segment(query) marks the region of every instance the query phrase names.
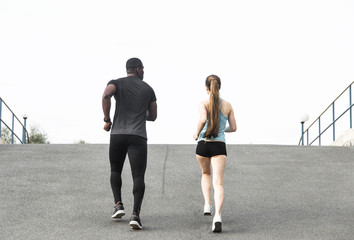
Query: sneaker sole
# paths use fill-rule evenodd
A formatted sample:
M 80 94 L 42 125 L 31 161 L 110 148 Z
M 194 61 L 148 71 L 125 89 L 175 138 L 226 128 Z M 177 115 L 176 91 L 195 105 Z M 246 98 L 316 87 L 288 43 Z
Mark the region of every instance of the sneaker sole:
M 125 215 L 125 214 L 124 210 L 119 210 L 110 217 L 115 218 L 120 218 Z
M 213 232 L 221 232 L 222 230 L 222 223 L 220 222 L 215 222 L 215 226 L 214 224 L 215 228 L 214 227 Z
M 142 229 L 142 226 L 136 221 L 130 221 L 130 223 L 129 224 L 132 229 L 134 229 L 138 230 Z
M 204 212 L 204 215 L 207 216 L 211 216 L 211 212 Z

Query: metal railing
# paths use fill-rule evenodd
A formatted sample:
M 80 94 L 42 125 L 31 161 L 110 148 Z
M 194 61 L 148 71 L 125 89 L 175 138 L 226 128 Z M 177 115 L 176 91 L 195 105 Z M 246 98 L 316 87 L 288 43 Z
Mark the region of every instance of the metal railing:
M 354 105 L 352 99 L 352 85 L 354 84 L 354 80 L 334 101 L 330 104 L 314 122 L 304 131 L 303 130 L 303 125 L 304 123 L 302 121 L 302 126 L 301 137 L 299 141 L 299 146 L 300 144 L 304 145 L 304 141 L 305 137 L 304 137 L 306 134 L 306 145 L 311 145 L 316 141 L 318 140 L 319 146 L 321 146 L 321 137 L 326 131 L 332 127 L 332 138 L 334 142 L 336 139 L 336 122 L 341 118 L 348 112 L 349 112 L 349 126 L 351 130 L 352 128 L 352 118 L 353 120 L 352 113 L 352 108 Z M 349 107 L 342 112 L 338 117 L 336 117 L 335 110 L 335 106 L 336 101 L 347 91 L 349 92 Z M 323 116 L 330 108 L 332 110 L 331 123 L 327 126 L 326 126 L 322 132 L 321 128 L 321 119 Z M 318 125 L 318 135 L 311 141 L 309 138 L 309 133 L 310 129 L 314 126 L 317 121 Z
M 11 133 L 11 144 L 14 144 L 15 142 L 15 138 L 17 138 L 21 144 L 24 144 L 29 143 L 29 136 L 28 132 L 26 128 L 26 121 L 27 117 L 26 116 L 22 117 L 24 118 L 24 124 L 23 124 L 10 108 L 3 100 L 0 96 L 0 139 L 2 135 L 2 123 Z M 7 110 L 9 110 L 11 114 L 11 127 L 3 120 L 2 113 L 3 111 L 2 107 L 5 106 Z M 15 120 L 19 123 L 22 128 L 22 140 L 15 132 Z

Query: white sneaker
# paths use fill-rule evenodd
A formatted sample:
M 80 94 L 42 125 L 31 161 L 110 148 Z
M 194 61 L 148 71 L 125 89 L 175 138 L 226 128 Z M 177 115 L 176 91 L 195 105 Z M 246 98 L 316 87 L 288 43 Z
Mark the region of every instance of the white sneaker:
M 214 216 L 213 220 L 212 229 L 213 232 L 221 232 L 222 230 L 222 221 L 221 216 Z
M 205 205 L 204 208 L 204 215 L 211 215 L 211 206 L 209 205 Z

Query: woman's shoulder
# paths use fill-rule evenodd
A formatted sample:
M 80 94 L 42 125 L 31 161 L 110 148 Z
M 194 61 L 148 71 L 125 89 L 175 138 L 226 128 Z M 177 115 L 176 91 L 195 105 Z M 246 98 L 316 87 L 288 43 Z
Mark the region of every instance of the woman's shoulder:
M 223 99 L 222 98 L 221 105 L 221 109 L 224 115 L 227 116 L 229 115 L 232 109 L 231 103 L 230 103 L 227 101 Z
M 223 106 L 227 107 L 231 107 L 231 103 L 230 103 L 224 99 L 220 99 L 222 100 L 221 103 Z
M 209 102 L 209 100 L 204 100 L 200 102 L 200 106 L 207 106 Z

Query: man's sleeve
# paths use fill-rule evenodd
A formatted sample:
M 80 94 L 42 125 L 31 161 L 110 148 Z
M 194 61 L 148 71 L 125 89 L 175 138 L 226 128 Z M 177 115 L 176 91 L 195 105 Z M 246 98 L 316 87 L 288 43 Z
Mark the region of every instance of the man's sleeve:
M 116 85 L 114 80 L 110 80 L 107 84 L 107 85 L 111 84 Z
M 152 88 L 152 95 L 151 102 L 155 102 L 157 100 L 156 97 L 154 90 Z

